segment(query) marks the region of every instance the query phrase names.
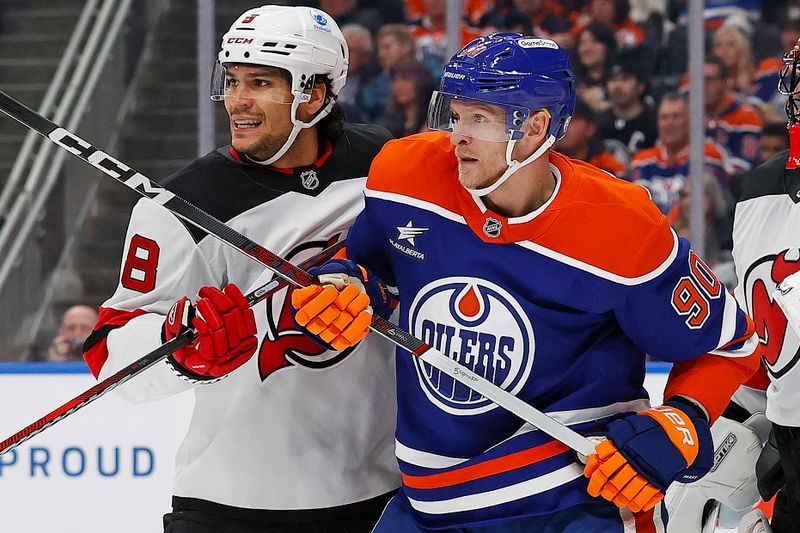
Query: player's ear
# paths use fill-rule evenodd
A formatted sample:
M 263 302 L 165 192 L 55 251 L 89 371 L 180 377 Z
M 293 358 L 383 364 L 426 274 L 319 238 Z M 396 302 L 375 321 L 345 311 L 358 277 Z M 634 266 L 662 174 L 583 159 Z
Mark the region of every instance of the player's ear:
M 546 110 L 540 110 L 530 115 L 527 120 L 523 123 L 522 130 L 526 137 L 532 137 L 536 140 L 546 137 L 550 118 Z
M 307 102 L 302 104 L 298 107 L 299 117 L 302 121 L 307 122 L 311 120 L 316 114 L 320 110 L 324 107 L 327 93 L 327 88 L 325 83 L 315 83 L 311 91 L 310 100 Z

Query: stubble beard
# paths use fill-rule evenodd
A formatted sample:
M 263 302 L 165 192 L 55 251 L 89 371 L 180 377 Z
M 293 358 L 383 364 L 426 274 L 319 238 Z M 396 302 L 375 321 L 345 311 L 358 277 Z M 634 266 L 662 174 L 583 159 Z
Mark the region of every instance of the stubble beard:
M 461 184 L 466 188 L 471 190 L 485 188 L 496 182 L 507 168 L 504 162 L 502 164 L 498 162 L 497 163 L 473 165 L 467 166 L 461 163 L 458 164 L 458 178 Z
M 243 144 L 244 140 L 233 140 L 232 145 L 238 152 L 243 153 L 258 161 L 263 161 L 273 157 L 281 147 L 288 137 L 288 135 L 270 135 L 266 134 L 261 136 L 255 141 L 249 144 Z

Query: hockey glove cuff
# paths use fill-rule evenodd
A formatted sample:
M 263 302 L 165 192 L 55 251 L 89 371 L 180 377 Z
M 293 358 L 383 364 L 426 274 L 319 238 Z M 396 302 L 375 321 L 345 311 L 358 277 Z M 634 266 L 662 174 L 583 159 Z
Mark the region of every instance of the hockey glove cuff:
M 626 506 L 633 512 L 647 510 L 660 501 L 668 485 L 674 481 L 689 483 L 701 478 L 713 465 L 713 445 L 708 423 L 702 410 L 688 401 L 673 399 L 665 404 L 613 422 L 608 426 L 607 435 L 608 440 L 598 446 L 597 453 L 589 457 L 584 474 L 590 479 L 588 490 L 591 495 L 603 497 L 621 507 Z
M 192 343 L 176 350 L 168 358 L 168 363 L 175 370 L 191 381 L 203 381 L 216 380 L 226 375 L 246 362 L 255 352 L 257 344 L 255 318 L 246 299 L 236 285 L 230 284 L 221 291 L 217 288 L 208 286 L 200 289 L 198 302 L 193 305 L 189 299 L 185 297 L 176 302 L 169 311 L 162 330 L 162 337 L 165 342 L 174 338 L 187 329 L 194 329 L 197 333 L 197 339 Z
M 366 337 L 374 313 L 385 319 L 389 317 L 396 302 L 390 293 L 385 283 L 367 269 L 351 261 L 342 259 L 334 259 L 319 267 L 309 269 L 309 274 L 316 275 L 321 285 L 314 285 L 295 290 L 292 294 L 292 306 L 296 323 L 304 332 L 337 350 L 343 350 L 357 344 Z

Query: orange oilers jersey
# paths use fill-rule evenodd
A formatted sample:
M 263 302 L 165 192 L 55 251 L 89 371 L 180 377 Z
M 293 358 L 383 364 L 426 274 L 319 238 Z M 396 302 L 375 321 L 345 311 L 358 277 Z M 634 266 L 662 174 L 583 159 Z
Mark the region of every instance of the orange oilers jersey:
M 556 183 L 554 195 L 533 213 L 517 218 L 503 217 L 467 191 L 458 182 L 456 158 L 447 134 L 432 131 L 389 142 L 372 163 L 367 183 L 365 207 L 348 233 L 347 257 L 368 267 L 399 290 L 400 325 L 440 351 L 579 432 L 601 431 L 610 421 L 648 406 L 648 397 L 643 385 L 646 354 L 676 364 L 666 390 L 668 396 L 683 394 L 699 401 L 715 420 L 727 404 L 733 391 L 754 372 L 759 360 L 752 324 L 705 263 L 674 233 L 643 187 L 616 178 L 590 165 L 549 151 L 550 170 Z M 443 373 L 402 352 L 397 357 L 398 418 L 396 452 L 404 482 L 400 495 L 423 527 L 437 529 L 482 525 L 501 519 L 546 514 L 593 501 L 574 453 Z
M 748 169 L 760 159 L 760 142 L 763 120 L 760 114 L 752 105 L 738 101 L 732 94 L 727 94 L 725 108 L 718 118 L 707 121 L 706 136 L 718 144 L 726 148 L 731 156 L 730 162 L 732 166 L 739 170 Z
M 663 213 L 668 214 L 675 204 L 681 191 L 688 180 L 689 170 L 689 153 L 688 146 L 678 154 L 669 157 L 663 145 L 658 144 L 653 147 L 641 150 L 634 155 L 631 162 L 628 178 L 632 182 L 646 187 L 650 192 L 653 201 Z M 706 171 L 717 178 L 723 187 L 727 188 L 729 176 L 726 165 L 727 154 L 719 147 L 707 140 L 704 146 Z

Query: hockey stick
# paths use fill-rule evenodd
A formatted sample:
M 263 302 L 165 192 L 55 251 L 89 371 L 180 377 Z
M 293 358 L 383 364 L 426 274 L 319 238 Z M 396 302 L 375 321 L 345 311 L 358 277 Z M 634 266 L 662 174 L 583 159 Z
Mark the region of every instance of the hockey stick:
M 162 360 L 175 350 L 192 342 L 197 335 L 193 330 L 187 330 L 129 365 L 120 370 L 34 422 L 0 443 L 0 457 L 4 454 L 78 410 Z M 281 279 L 274 279 L 248 293 L 246 298 L 250 307 L 260 302 L 289 285 L 288 281 Z M 301 264 L 301 268 L 308 268 L 329 259 L 345 246 L 345 240 L 338 242 L 316 254 Z
M 169 209 L 172 213 L 232 246 L 242 253 L 261 263 L 278 275 L 298 286 L 307 286 L 318 282 L 315 278 L 234 230 L 217 219 L 152 181 L 79 137 L 48 120 L 4 92 L 0 90 L 0 110 L 25 126 L 37 132 L 143 196 L 151 199 Z M 458 381 L 578 452 L 587 456 L 595 452 L 595 445 L 583 436 L 531 406 L 517 397 L 448 357 L 390 322 L 375 316 L 370 329 L 437 369 L 448 374 Z

